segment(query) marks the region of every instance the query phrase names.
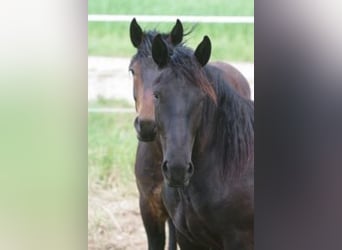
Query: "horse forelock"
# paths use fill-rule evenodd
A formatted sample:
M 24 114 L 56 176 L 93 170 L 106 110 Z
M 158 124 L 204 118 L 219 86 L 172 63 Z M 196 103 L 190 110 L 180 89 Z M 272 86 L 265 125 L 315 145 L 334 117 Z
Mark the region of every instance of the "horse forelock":
M 199 88 L 216 104 L 217 100 L 216 94 L 212 84 L 206 76 L 204 69 L 198 62 L 196 58 L 194 57 L 193 50 L 185 46 L 175 48 L 173 51 L 173 54 L 171 55 L 169 64 L 172 71 L 177 75 L 179 74 L 185 77 L 187 81 L 191 84 L 193 84 Z

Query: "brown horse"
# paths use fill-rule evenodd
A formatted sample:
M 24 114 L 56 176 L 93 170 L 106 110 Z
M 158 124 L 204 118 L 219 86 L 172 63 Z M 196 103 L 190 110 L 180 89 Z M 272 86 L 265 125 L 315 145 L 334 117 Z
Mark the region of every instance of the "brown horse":
M 155 31 L 143 32 L 134 18 L 130 26 L 130 36 L 133 46 L 137 48 L 137 52 L 132 59 L 129 68 L 133 76 L 134 86 L 133 94 L 138 115 L 134 122 L 138 135 L 139 140 L 136 157 L 135 170 L 136 181 L 139 193 L 139 200 L 140 210 L 148 241 L 148 250 L 163 250 L 165 245 L 165 222 L 170 218 L 162 202 L 161 193 L 161 187 L 163 179 L 160 167 L 162 160 L 162 156 L 161 147 L 158 140 L 155 140 L 149 136 L 150 132 L 154 130 L 154 109 L 151 88 L 152 90 L 152 83 L 158 73 L 158 69 L 152 59 L 151 52 L 152 40 L 158 32 Z M 183 27 L 178 19 L 176 24 L 169 34 L 164 34 L 163 38 L 171 46 L 177 46 L 181 43 L 183 36 Z M 169 229 L 169 250 L 173 250 L 177 249 L 174 226 L 171 220 L 168 221 Z
M 134 18 L 130 26 L 130 36 L 133 46 L 137 48 L 137 52 L 132 59 L 129 68 L 133 76 L 134 87 L 133 92 L 135 102 L 136 110 L 138 114 L 134 122 L 135 127 L 139 141 L 137 151 L 135 167 L 136 180 L 139 192 L 139 197 L 140 209 L 148 240 L 149 249 L 164 249 L 165 241 L 165 223 L 169 216 L 165 208 L 161 198 L 161 188 L 163 179 L 160 167 L 162 160 L 162 152 L 159 140 L 155 140 L 156 130 L 154 115 L 154 104 L 153 99 L 152 84 L 159 73 L 157 66 L 153 61 L 152 56 L 152 40 L 157 35 L 157 31 L 150 31 L 144 32 Z M 247 81 L 240 72 L 230 65 L 222 62 L 218 62 L 212 64 L 218 75 L 225 79 L 245 98 L 250 99 L 250 89 Z M 184 36 L 182 23 L 178 20 L 169 34 L 163 34 L 162 37 L 171 49 L 180 46 L 184 46 L 182 42 Z M 169 220 L 169 249 L 176 249 L 176 242 L 173 224 Z
M 174 48 L 170 57 L 169 47 L 158 34 L 152 43 L 152 57 L 161 70 L 152 87 L 154 96 L 157 131 L 162 148 L 163 160 L 161 167 L 164 180 L 162 195 L 164 203 L 175 226 L 177 234 L 177 239 L 181 249 L 206 250 L 213 249 L 236 250 L 253 250 L 254 198 L 254 107 L 253 102 L 242 97 L 216 73 L 206 65 L 210 57 L 211 51 L 211 42 L 206 35 L 194 52 L 182 47 Z
M 221 70 L 223 74 L 223 77 L 227 82 L 229 84 L 243 97 L 247 99 L 251 99 L 251 92 L 250 87 L 247 80 L 246 79 L 236 68 L 229 64 L 222 62 L 218 61 L 216 62 L 212 62 L 208 64 L 211 65 Z

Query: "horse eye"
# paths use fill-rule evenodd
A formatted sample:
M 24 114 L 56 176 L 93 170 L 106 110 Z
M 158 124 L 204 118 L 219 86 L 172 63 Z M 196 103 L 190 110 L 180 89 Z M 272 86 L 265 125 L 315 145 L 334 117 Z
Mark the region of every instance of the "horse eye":
M 155 92 L 154 91 L 153 95 L 156 100 L 160 99 L 159 98 L 159 93 Z
M 130 74 L 131 74 L 133 77 L 135 73 L 133 69 L 129 69 Z

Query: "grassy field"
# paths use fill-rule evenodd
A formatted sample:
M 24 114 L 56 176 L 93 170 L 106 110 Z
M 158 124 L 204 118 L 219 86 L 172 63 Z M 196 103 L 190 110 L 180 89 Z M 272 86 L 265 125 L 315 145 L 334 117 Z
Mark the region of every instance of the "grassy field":
M 116 185 L 120 188 L 120 185 L 125 185 L 134 181 L 134 171 L 133 169 L 135 157 L 137 142 L 135 131 L 133 125 L 133 121 L 135 117 L 135 113 L 88 113 L 88 171 L 90 181 L 95 181 L 104 186 Z M 97 102 L 93 102 L 88 104 L 89 107 L 131 107 L 129 104 L 123 101 L 111 100 L 105 100 L 103 99 Z
M 88 14 L 129 14 L 136 15 L 140 14 L 161 15 L 221 15 L 226 16 L 230 15 L 249 16 L 254 16 L 254 5 L 252 0 L 232 0 L 228 1 L 224 0 L 203 1 L 193 0 L 186 1 L 182 0 L 166 1 L 147 0 L 143 1 L 133 0 L 128 1 L 108 0 L 88 0 Z M 254 61 L 254 24 L 198 24 L 195 30 L 189 37 L 188 45 L 194 48 L 201 40 L 204 35 L 208 35 L 212 40 L 213 46 L 212 59 L 222 59 L 230 61 Z M 135 53 L 135 49 L 131 44 L 129 37 L 129 23 L 95 23 L 89 22 L 88 27 L 88 55 L 115 56 L 121 56 L 130 57 Z M 162 32 L 169 32 L 174 23 L 164 23 L 160 24 L 152 23 L 140 23 L 144 30 L 156 28 Z M 187 30 L 191 29 L 194 24 L 185 23 L 184 25 Z

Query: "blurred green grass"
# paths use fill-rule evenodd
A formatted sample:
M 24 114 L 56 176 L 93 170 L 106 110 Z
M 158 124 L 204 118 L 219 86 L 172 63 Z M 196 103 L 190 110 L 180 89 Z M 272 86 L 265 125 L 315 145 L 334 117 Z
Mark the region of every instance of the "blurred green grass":
M 175 0 L 171 1 L 149 0 L 132 0 L 128 1 L 116 0 L 88 0 L 88 14 L 129 14 L 174 15 L 242 15 L 240 16 L 249 15 L 254 15 L 254 1 L 250 0 L 213 0 L 209 1 L 205 0 Z
M 229 0 L 197 1 L 193 0 L 185 1 L 181 0 L 169 1 L 157 1 L 153 0 L 141 1 L 136 0 L 128 1 L 90 0 L 88 3 L 88 14 L 125 14 L 140 15 L 144 14 L 151 15 L 211 15 L 234 16 L 254 16 L 254 8 L 253 1 L 249 0 Z M 194 49 L 202 39 L 204 35 L 208 35 L 211 39 L 213 44 L 212 59 L 215 60 L 242 61 L 254 61 L 254 24 L 208 24 L 200 23 L 189 37 L 188 45 Z M 114 22 L 110 23 L 100 22 L 98 23 L 88 22 L 88 54 L 102 56 L 117 56 L 130 57 L 135 53 L 135 49 L 131 44 L 129 36 L 129 23 L 124 23 Z M 175 23 L 139 23 L 144 30 L 154 29 L 155 28 L 162 32 L 169 32 Z M 185 29 L 190 30 L 194 24 L 184 23 Z
M 88 170 L 90 178 L 104 186 L 113 185 L 121 186 L 134 181 L 134 165 L 137 142 L 136 134 L 133 125 L 133 121 L 135 117 L 135 113 L 88 113 Z M 115 100 L 102 100 L 102 101 L 89 103 L 87 107 L 98 107 L 105 106 L 126 107 L 129 105 L 125 101 Z
M 100 107 L 109 108 L 134 108 L 127 100 L 117 99 L 109 99 L 99 96 L 96 100 L 92 100 L 88 101 L 88 108 L 102 108 Z

